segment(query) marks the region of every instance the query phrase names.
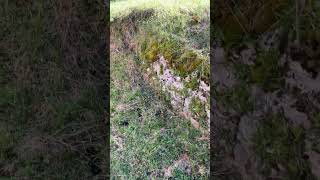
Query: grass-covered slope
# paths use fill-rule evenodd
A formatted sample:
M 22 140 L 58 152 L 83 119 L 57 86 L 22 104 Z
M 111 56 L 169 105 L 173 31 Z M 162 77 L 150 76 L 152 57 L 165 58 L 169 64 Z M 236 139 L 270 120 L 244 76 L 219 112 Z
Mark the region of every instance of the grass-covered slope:
M 209 163 L 208 123 L 205 111 L 205 104 L 196 99 L 190 108 L 194 110 L 194 118 L 192 122 L 172 106 L 172 94 L 165 91 L 154 69 L 154 66 L 162 56 L 168 67 L 161 66 L 159 70 L 161 76 L 166 70 L 170 69 L 173 76 L 183 79 L 189 76 L 190 80 L 182 90 L 173 91 L 182 96 L 188 96 L 188 89 L 196 89 L 201 85 L 199 80 L 208 83 L 209 63 L 208 55 L 209 43 L 209 1 L 158 1 L 111 1 L 111 70 L 112 74 L 111 99 L 111 122 L 112 126 L 111 141 L 111 157 L 112 177 L 116 179 L 120 176 L 131 179 L 160 178 L 167 178 L 171 177 L 181 179 L 208 179 Z

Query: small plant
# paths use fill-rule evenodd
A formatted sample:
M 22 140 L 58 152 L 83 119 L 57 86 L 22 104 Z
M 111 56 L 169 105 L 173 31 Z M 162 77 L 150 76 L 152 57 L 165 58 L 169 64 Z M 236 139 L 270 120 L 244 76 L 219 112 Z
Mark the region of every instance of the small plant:
M 207 127 L 208 125 L 206 121 L 207 113 L 206 115 L 205 107 L 204 103 L 203 103 L 197 98 L 193 98 L 190 105 L 190 109 L 193 114 L 198 118 L 201 125 L 201 127 Z
M 282 74 L 282 69 L 279 64 L 279 60 L 280 56 L 279 51 L 275 50 L 271 50 L 267 51 L 261 52 L 257 58 L 256 62 L 251 68 L 251 73 L 250 78 L 251 82 L 255 83 L 262 87 L 265 91 L 272 91 L 281 87 L 283 83 Z
M 199 84 L 199 82 L 197 78 L 192 78 L 190 81 L 185 83 L 185 87 L 188 88 L 192 89 L 190 90 L 196 90 L 194 89 L 198 88 Z
M 226 108 L 230 109 L 234 109 L 236 111 L 240 113 L 245 113 L 253 110 L 253 102 L 250 96 L 248 87 L 245 85 L 236 85 L 236 86 L 232 88 L 227 90 L 222 94 L 220 95 L 218 99 L 226 106 Z

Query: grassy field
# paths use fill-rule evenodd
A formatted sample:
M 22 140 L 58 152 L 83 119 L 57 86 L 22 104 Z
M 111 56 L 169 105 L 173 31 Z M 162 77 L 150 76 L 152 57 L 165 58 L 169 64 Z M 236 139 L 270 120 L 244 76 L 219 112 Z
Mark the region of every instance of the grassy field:
M 185 179 L 208 179 L 209 165 L 209 145 L 207 140 L 202 139 L 201 131 L 193 127 L 191 123 L 177 114 L 166 100 L 166 96 L 153 87 L 144 79 L 146 70 L 143 64 L 142 57 L 149 57 L 160 53 L 169 52 L 164 48 L 154 51 L 153 55 L 151 51 L 144 53 L 141 49 L 141 44 L 145 43 L 148 49 L 148 41 L 161 39 L 163 43 L 172 42 L 170 47 L 174 51 L 181 51 L 185 49 L 191 49 L 205 57 L 208 51 L 209 39 L 209 29 L 204 29 L 202 33 L 197 33 L 198 37 L 191 35 L 189 24 L 193 16 L 198 18 L 209 12 L 209 1 L 165 1 L 151 0 L 133 1 L 111 1 L 111 104 L 111 175 L 113 179 L 125 178 L 130 179 L 164 178 Z M 208 21 L 208 15 L 204 19 Z
M 105 113 L 102 98 L 105 94 L 106 73 L 106 62 L 104 29 L 107 25 L 103 5 L 97 1 L 90 2 L 73 0 L 69 1 L 13 1 L 5 0 L 0 2 L 0 87 L 0 179 L 93 179 L 104 177 L 106 172 L 105 142 L 106 128 L 104 123 Z

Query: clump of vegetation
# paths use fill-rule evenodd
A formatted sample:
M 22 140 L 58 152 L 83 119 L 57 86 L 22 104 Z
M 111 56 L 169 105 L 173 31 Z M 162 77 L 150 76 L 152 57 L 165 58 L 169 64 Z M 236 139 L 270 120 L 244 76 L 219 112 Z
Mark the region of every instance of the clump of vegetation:
M 266 175 L 270 175 L 272 167 L 273 168 L 278 171 L 281 167 L 285 169 L 288 179 L 302 179 L 307 178 L 306 175 L 311 176 L 310 170 L 307 163 L 303 158 L 304 148 L 304 142 L 305 132 L 303 128 L 299 126 L 293 126 L 288 123 L 284 117 L 279 114 L 273 114 L 266 117 L 263 122 L 258 129 L 255 135 L 253 140 L 254 144 L 254 149 L 258 155 L 263 164 L 262 167 L 263 173 Z
M 205 127 L 206 128 L 208 124 L 206 121 L 207 115 L 205 109 L 205 104 L 202 102 L 201 102 L 199 98 L 193 97 L 195 98 L 192 98 L 190 105 L 190 109 L 191 111 L 199 120 L 201 127 Z
M 191 50 L 186 50 L 175 63 L 176 70 L 177 70 L 180 76 L 185 77 L 189 74 L 193 72 L 205 59 L 200 56 L 202 55 L 197 54 L 197 53 Z
M 240 83 L 248 83 L 250 79 L 250 66 L 245 64 L 240 63 L 236 63 L 234 64 L 235 74 L 236 78 L 242 82 Z
M 174 40 L 172 40 L 154 35 L 144 35 L 142 36 L 137 38 L 137 40 L 140 45 L 140 49 L 139 53 L 141 59 L 146 61 L 150 63 L 150 61 L 153 62 L 157 60 L 158 56 L 158 55 L 162 55 L 168 62 L 170 66 L 172 66 L 174 62 L 181 54 L 181 43 L 178 42 Z
M 227 90 L 220 95 L 218 97 L 218 101 L 219 101 L 228 109 L 232 109 L 236 111 L 236 112 L 243 113 L 249 112 L 253 110 L 253 101 L 251 97 L 250 96 L 249 89 L 246 85 L 242 84 L 239 84 L 232 88 Z
M 199 67 L 206 59 L 201 55 L 193 50 L 188 50 L 180 44 L 184 44 L 184 43 L 173 40 L 168 39 L 155 36 L 151 36 L 146 38 L 144 36 L 140 46 L 140 58 L 148 63 L 151 63 L 157 60 L 159 55 L 162 55 L 167 60 L 170 67 L 177 72 L 180 76 L 184 77 L 193 72 L 194 70 L 199 69 Z
M 185 84 L 185 88 L 190 88 L 192 90 L 196 90 L 194 89 L 198 88 L 199 84 L 200 84 L 198 78 L 194 77 L 190 79 L 188 83 L 187 81 Z
M 282 76 L 283 74 L 282 69 L 279 64 L 280 59 L 279 55 L 280 57 L 279 51 L 275 50 L 270 50 L 268 51 L 264 51 L 259 54 L 255 63 L 251 68 L 251 73 L 250 78 L 251 82 L 255 83 L 262 87 L 264 90 L 268 91 L 272 91 L 281 87 L 282 87 L 283 83 Z
M 320 128 L 320 113 L 314 113 L 313 116 L 312 121 L 314 128 Z

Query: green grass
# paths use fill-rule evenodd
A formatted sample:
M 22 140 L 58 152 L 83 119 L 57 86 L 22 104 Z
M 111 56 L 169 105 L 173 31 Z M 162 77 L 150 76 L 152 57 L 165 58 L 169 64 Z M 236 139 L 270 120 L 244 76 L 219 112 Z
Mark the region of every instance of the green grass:
M 179 0 L 175 1 L 171 0 L 123 0 L 121 1 L 111 2 L 110 6 L 111 12 L 110 10 L 110 15 L 111 21 L 115 18 L 120 17 L 124 17 L 128 15 L 134 9 L 142 10 L 149 9 L 156 9 L 159 14 L 159 16 L 162 15 L 165 17 L 179 14 L 184 15 L 180 11 L 180 9 L 185 10 L 183 11 L 201 14 L 204 9 L 208 9 L 209 7 L 209 3 L 211 2 L 204 0 Z
M 112 54 L 112 58 L 111 71 L 112 69 L 111 104 L 112 115 L 111 122 L 113 131 L 111 139 L 111 173 L 113 178 L 120 176 L 130 179 L 145 179 L 153 173 L 159 173 L 168 166 L 173 165 L 174 161 L 178 160 L 183 153 L 187 153 L 190 158 L 190 162 L 194 170 L 193 174 L 188 178 L 195 177 L 206 179 L 207 175 L 202 175 L 195 171 L 198 166 L 208 167 L 208 143 L 204 141 L 197 141 L 196 138 L 201 136 L 201 132 L 195 129 L 191 126 L 190 122 L 175 116 L 166 110 L 165 103 L 155 97 L 149 99 L 145 99 L 146 88 L 148 89 L 152 87 L 143 88 L 131 87 L 128 75 L 125 73 L 127 61 L 133 57 L 129 55 Z M 130 109 L 123 112 L 115 109 L 122 104 L 131 104 L 135 103 Z M 124 145 L 123 149 L 118 149 L 114 137 L 122 136 Z M 178 172 L 173 174 L 177 178 L 184 175 Z M 125 120 L 128 125 L 123 125 Z M 157 177 L 163 177 L 160 173 Z
M 104 161 L 102 153 L 104 147 L 103 133 L 97 125 L 103 116 L 103 106 L 100 100 L 102 88 L 95 85 L 106 81 L 98 77 L 104 60 L 102 56 L 97 52 L 102 31 L 101 26 L 105 26 L 103 19 L 102 6 L 97 2 L 87 3 L 83 1 L 70 1 L 70 5 L 63 1 L 11 1 L 5 0 L 0 2 L 1 41 L 0 46 L 1 57 L 0 64 L 0 81 L 1 85 L 0 94 L 0 176 L 15 179 L 93 179 L 96 175 L 89 164 L 93 162 L 93 154 L 97 159 Z M 87 150 L 94 148 L 97 152 L 88 154 Z M 96 70 L 96 75 L 91 74 Z
M 254 106 L 253 101 L 254 100 L 250 97 L 249 88 L 247 85 L 243 84 L 239 84 L 225 91 L 218 96 L 218 101 L 225 106 L 225 108 L 229 110 L 233 110 L 240 113 L 246 113 L 252 111 Z
M 257 58 L 257 60 L 255 64 L 251 69 L 251 75 L 250 80 L 254 83 L 258 84 L 261 87 L 266 91 L 270 91 L 281 88 L 283 84 L 283 82 L 282 77 L 283 71 L 279 63 L 280 59 L 280 56 L 279 51 L 275 50 L 269 50 L 260 53 Z
M 314 178 L 310 173 L 310 169 L 307 162 L 303 159 L 304 147 L 305 130 L 301 127 L 297 126 L 295 127 L 286 122 L 285 118 L 279 114 L 272 114 L 265 118 L 254 137 L 253 141 L 255 145 L 255 150 L 263 164 L 261 169 L 264 174 L 270 175 L 272 168 L 280 164 L 285 168 L 286 172 L 286 178 L 293 179 L 297 179 L 306 178 L 305 175 L 308 175 L 308 179 L 312 179 Z
M 189 179 L 195 178 L 200 179 L 208 179 L 209 148 L 207 140 L 197 140 L 202 134 L 199 130 L 195 129 L 188 120 L 182 118 L 175 114 L 170 106 L 170 98 L 166 95 L 142 80 L 142 71 L 150 67 L 150 63 L 155 61 L 158 55 L 162 55 L 168 60 L 171 67 L 178 75 L 186 75 L 196 71 L 208 80 L 208 75 L 209 59 L 207 54 L 209 49 L 209 0 L 199 0 L 189 1 L 183 0 L 175 1 L 145 0 L 111 1 L 111 33 L 112 43 L 117 44 L 118 50 L 111 53 L 111 70 L 112 74 L 111 93 L 112 130 L 111 139 L 111 172 L 113 179 L 117 179 L 121 176 L 126 179 L 164 178 L 163 171 L 170 166 L 174 167 L 171 173 L 174 179 L 180 178 Z M 191 174 L 187 174 L 184 170 L 174 166 L 175 161 L 179 160 L 183 154 L 187 154 L 192 170 Z M 196 111 L 204 111 L 200 105 L 196 105 Z M 135 75 L 128 73 L 138 71 Z M 129 47 L 134 43 L 133 50 Z M 135 65 L 133 69 L 132 61 Z M 206 28 L 201 29 L 202 25 Z
M 176 74 L 184 76 L 194 71 L 200 72 L 200 78 L 209 82 L 209 58 L 208 54 L 209 50 L 209 1 L 205 0 L 183 1 L 141 1 L 137 0 L 135 1 L 119 1 L 111 3 L 111 16 L 113 24 L 111 27 L 113 35 L 119 39 L 125 39 L 125 41 L 130 41 L 138 46 L 134 51 L 138 55 L 140 60 L 146 62 L 143 66 L 147 68 L 149 63 L 155 61 L 158 55 L 163 55 L 169 62 Z M 151 12 L 151 16 L 147 15 Z M 124 32 L 129 31 L 129 33 Z

